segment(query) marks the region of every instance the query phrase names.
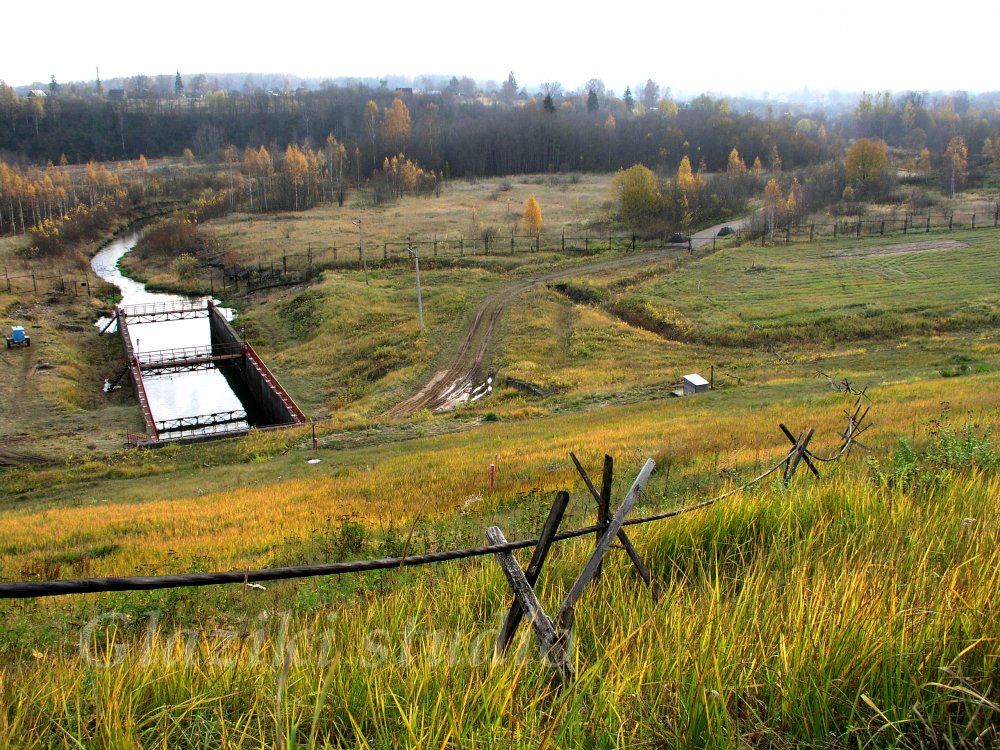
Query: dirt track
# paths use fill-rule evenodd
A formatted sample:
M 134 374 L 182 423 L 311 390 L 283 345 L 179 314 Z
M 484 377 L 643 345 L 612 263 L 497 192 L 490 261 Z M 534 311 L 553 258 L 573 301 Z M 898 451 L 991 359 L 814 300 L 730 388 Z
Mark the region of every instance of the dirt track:
M 673 245 L 663 249 L 636 253 L 621 257 L 586 263 L 569 268 L 520 280 L 495 291 L 482 302 L 447 369 L 437 372 L 416 394 L 392 407 L 382 415 L 387 418 L 401 418 L 421 409 L 438 410 L 453 405 L 458 395 L 485 376 L 483 370 L 488 350 L 494 340 L 498 322 L 505 308 L 521 294 L 538 285 L 583 274 L 592 275 L 657 262 L 686 253 L 685 245 Z M 738 219 L 701 230 L 692 240 L 692 247 L 696 249 L 709 244 L 722 226 L 738 227 L 748 219 Z

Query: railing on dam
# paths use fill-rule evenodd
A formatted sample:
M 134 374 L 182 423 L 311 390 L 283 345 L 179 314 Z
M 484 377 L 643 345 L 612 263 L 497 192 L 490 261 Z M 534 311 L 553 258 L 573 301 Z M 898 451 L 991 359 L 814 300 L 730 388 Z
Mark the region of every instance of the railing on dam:
M 118 309 L 119 313 L 128 317 L 131 323 L 144 323 L 159 322 L 204 317 L 209 315 L 208 299 L 203 299 L 196 301 L 181 300 L 166 302 L 151 303 L 123 306 Z
M 262 379 L 280 399 L 287 409 L 295 423 L 305 423 L 307 419 L 304 414 L 284 388 L 263 362 L 249 343 L 243 342 L 243 349 L 246 360 L 251 365 L 259 372 Z

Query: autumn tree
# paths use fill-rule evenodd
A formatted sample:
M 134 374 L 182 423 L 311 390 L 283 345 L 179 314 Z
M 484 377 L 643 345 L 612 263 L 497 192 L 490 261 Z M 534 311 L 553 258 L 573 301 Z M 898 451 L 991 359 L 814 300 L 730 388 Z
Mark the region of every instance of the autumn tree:
M 770 152 L 769 161 L 771 172 L 778 172 L 782 171 L 783 163 L 776 144 L 773 144 Z
M 527 233 L 533 235 L 538 235 L 542 227 L 542 214 L 540 206 L 534 194 L 530 194 L 525 202 L 523 211 L 522 222 L 522 226 Z
M 409 110 L 405 103 L 399 98 L 395 98 L 390 106 L 383 112 L 382 134 L 386 147 L 394 151 L 399 151 L 405 148 L 411 132 L 411 118 Z
M 857 140 L 848 151 L 845 161 L 845 169 L 847 182 L 852 188 L 855 196 L 875 195 L 879 193 L 889 164 L 886 146 L 882 141 L 863 138 Z
M 658 180 L 652 171 L 643 165 L 638 164 L 626 170 L 619 171 L 613 180 L 612 187 L 617 199 L 622 223 L 634 230 L 644 230 L 649 228 L 656 222 L 661 196 Z
M 691 193 L 702 186 L 701 176 L 693 174 L 689 157 L 685 155 L 678 166 L 676 182 L 677 187 L 682 191 L 686 193 Z
M 300 207 L 300 195 L 305 186 L 308 172 L 308 163 L 304 152 L 293 144 L 289 144 L 286 148 L 281 167 L 281 177 L 285 185 L 291 186 L 293 194 L 293 209 L 297 211 Z
M 363 128 L 369 139 L 370 143 L 372 162 L 373 168 L 377 165 L 376 145 L 379 129 L 379 108 L 375 101 L 369 100 L 365 106 L 363 117 Z
M 945 152 L 941 173 L 942 179 L 949 188 L 951 199 L 955 198 L 956 189 L 963 187 L 968 176 L 968 150 L 965 139 L 961 136 L 953 136 L 950 141 Z
M 344 144 L 338 142 L 332 133 L 327 136 L 325 144 L 327 156 L 327 164 L 331 191 L 331 195 L 335 195 L 338 205 L 343 207 L 346 195 L 345 169 L 347 165 L 347 153 Z
M 727 163 L 727 173 L 731 175 L 743 175 L 747 173 L 747 167 L 743 160 L 740 156 L 738 150 L 734 147 L 730 152 Z
M 776 179 L 771 178 L 766 185 L 764 193 L 764 213 L 767 224 L 767 230 L 770 235 L 773 235 L 776 226 L 781 220 L 785 210 L 786 204 L 782 189 Z

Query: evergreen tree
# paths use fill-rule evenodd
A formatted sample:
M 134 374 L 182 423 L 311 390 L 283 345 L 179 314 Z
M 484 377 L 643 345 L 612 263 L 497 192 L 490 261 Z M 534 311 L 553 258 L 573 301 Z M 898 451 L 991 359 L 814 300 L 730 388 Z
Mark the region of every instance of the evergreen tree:
M 634 109 L 634 98 L 630 89 L 631 88 L 627 86 L 624 96 L 624 101 L 627 113 L 632 113 Z
M 556 108 L 551 94 L 546 94 L 543 100 L 543 107 L 546 112 L 553 113 L 555 112 Z
M 597 94 L 593 88 L 588 90 L 587 104 L 587 108 L 588 112 L 596 112 L 599 108 L 599 104 Z
M 184 88 L 184 84 L 181 76 L 178 69 L 176 73 L 174 81 L 174 88 L 175 96 L 180 97 L 183 95 Z

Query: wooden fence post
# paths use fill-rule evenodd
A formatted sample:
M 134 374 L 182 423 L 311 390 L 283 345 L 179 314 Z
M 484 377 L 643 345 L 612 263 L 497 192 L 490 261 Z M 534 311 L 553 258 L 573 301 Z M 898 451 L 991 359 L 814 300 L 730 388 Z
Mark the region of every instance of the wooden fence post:
M 605 491 L 610 500 L 610 487 L 613 471 L 613 459 L 609 456 L 605 455 L 604 473 L 602 480 L 602 488 L 600 492 L 595 488 L 587 473 L 573 452 L 569 455 L 592 496 L 598 504 L 598 525 L 606 525 L 609 510 L 603 499 Z M 624 530 L 620 530 L 617 535 L 619 542 L 625 550 L 640 576 L 650 588 L 654 600 L 659 598 L 661 591 L 659 584 L 653 579 L 650 571 L 635 548 L 627 534 Z
M 621 530 L 624 522 L 655 467 L 655 463 L 651 458 L 647 460 L 619 508 L 611 519 L 604 534 L 565 598 L 556 618 L 559 628 L 559 637 L 563 645 L 572 626 L 574 618 L 574 609 L 585 588 L 593 578 L 604 557 Z
M 567 492 L 561 491 L 557 493 L 531 559 L 525 571 L 525 579 L 533 589 L 537 581 L 558 528 L 570 499 Z M 519 599 L 515 597 L 510 607 L 506 618 L 499 632 L 495 646 L 495 654 L 499 656 L 507 650 L 524 615 L 524 610 Z
M 814 238 L 814 236 L 815 224 L 810 224 L 810 234 L 809 241 L 812 242 Z
M 930 215 L 929 212 L 926 218 L 926 228 L 925 233 L 929 233 L 930 231 L 930 224 L 931 218 L 930 220 Z
M 574 670 L 569 662 L 564 648 L 557 648 L 557 640 L 564 644 L 558 637 L 553 622 L 544 611 L 525 575 L 511 552 L 498 552 L 495 556 L 513 591 L 516 600 L 520 605 L 523 615 L 527 615 L 529 621 L 536 633 L 542 654 L 552 666 L 558 670 L 566 682 L 574 677 Z M 486 530 L 486 538 L 492 546 L 506 544 L 507 540 L 500 529 L 494 526 Z
M 565 252 L 566 247 L 565 242 L 565 229 L 564 229 L 561 234 L 561 252 Z
M 949 232 L 951 232 L 953 228 L 953 224 L 954 214 L 953 212 L 949 214 Z

